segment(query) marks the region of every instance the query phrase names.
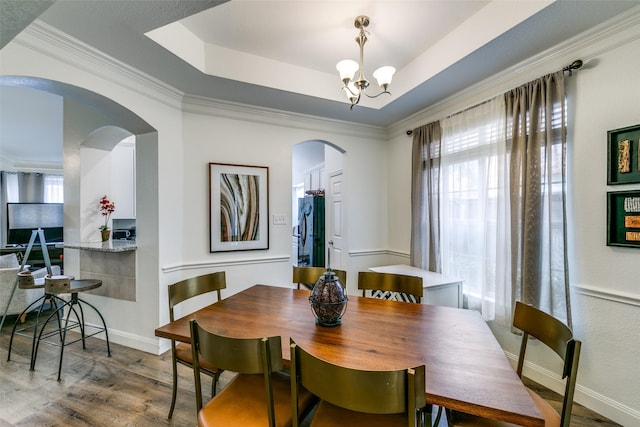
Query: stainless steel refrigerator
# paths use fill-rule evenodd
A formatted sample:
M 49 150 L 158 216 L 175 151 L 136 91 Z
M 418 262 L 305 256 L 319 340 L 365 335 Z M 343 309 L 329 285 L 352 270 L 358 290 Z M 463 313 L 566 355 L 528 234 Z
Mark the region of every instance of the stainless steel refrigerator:
M 306 196 L 298 200 L 299 213 L 298 218 L 299 222 L 298 227 L 298 266 L 312 266 L 325 267 L 325 197 L 314 195 L 312 196 Z

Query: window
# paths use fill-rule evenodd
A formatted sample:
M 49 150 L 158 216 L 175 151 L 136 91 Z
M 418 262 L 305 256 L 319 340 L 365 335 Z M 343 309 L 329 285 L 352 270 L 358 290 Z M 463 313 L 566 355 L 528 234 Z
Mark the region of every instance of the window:
M 54 175 L 44 174 L 44 203 L 64 203 L 64 196 L 63 192 L 64 190 L 63 179 L 63 175 Z
M 42 193 L 41 198 L 35 197 L 36 200 L 29 200 L 31 201 L 49 203 L 63 203 L 64 199 L 63 190 L 64 190 L 63 175 L 33 173 L 23 172 L 4 172 L 3 177 L 5 178 L 3 183 L 6 187 L 7 198 L 6 202 L 24 202 L 24 200 L 20 200 L 20 186 L 24 185 L 36 188 L 42 185 Z
M 506 325 L 511 323 L 511 301 L 522 300 L 569 321 L 566 273 L 564 185 L 565 181 L 564 106 L 561 101 L 537 108 L 531 107 L 533 113 L 516 111 L 511 118 L 506 114 L 508 98 L 497 97 L 486 103 L 440 121 L 441 134 L 439 150 L 430 150 L 431 164 L 439 164 L 439 184 L 432 190 L 439 206 L 439 239 L 432 249 L 439 252 L 443 274 L 464 280 L 465 307 L 480 310 L 485 318 Z

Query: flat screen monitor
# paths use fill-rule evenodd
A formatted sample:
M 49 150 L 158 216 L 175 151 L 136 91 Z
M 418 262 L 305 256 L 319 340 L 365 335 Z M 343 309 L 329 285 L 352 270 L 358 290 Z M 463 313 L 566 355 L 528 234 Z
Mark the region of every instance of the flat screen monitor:
M 24 245 L 28 244 L 33 230 L 42 229 L 47 243 L 58 243 L 63 242 L 63 230 L 64 216 L 62 203 L 7 203 L 7 245 Z

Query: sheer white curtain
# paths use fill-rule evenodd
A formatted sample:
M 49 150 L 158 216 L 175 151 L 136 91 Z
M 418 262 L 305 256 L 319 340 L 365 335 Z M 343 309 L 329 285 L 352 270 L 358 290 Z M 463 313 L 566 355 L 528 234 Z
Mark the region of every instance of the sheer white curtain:
M 442 273 L 463 279 L 468 307 L 480 310 L 485 318 L 506 325 L 510 323 L 511 309 L 509 213 L 508 157 L 506 148 L 505 127 L 506 119 L 504 97 L 500 96 L 487 102 L 441 121 L 442 139 L 440 166 L 440 216 Z

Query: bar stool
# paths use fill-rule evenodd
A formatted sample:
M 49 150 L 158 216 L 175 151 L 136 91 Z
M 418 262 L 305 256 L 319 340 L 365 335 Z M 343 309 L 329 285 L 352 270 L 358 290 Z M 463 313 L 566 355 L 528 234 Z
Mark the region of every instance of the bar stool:
M 29 369 L 34 370 L 40 342 L 61 346 L 57 380 L 60 381 L 62 363 L 64 352 L 64 347 L 82 340 L 83 349 L 86 349 L 86 338 L 105 332 L 108 356 L 111 356 L 108 332 L 104 318 L 96 307 L 85 300 L 78 297 L 79 293 L 98 288 L 102 285 L 102 281 L 93 279 L 73 280 L 64 276 L 45 277 L 45 295 L 50 297 L 54 302 L 54 312 L 49 315 L 42 325 L 32 346 L 31 364 Z M 83 306 L 87 306 L 94 310 L 101 320 L 102 326 L 92 326 L 85 323 Z M 80 338 L 67 342 L 67 332 L 76 328 L 80 329 Z M 47 331 L 47 324 L 55 317 L 58 321 L 58 327 Z M 61 342 L 50 341 L 46 339 L 55 335 L 59 336 Z M 63 326 L 60 319 L 64 314 L 65 307 L 69 307 Z M 70 300 L 65 300 L 59 296 L 63 294 L 70 294 Z M 91 334 L 87 333 L 87 328 L 95 329 Z M 76 320 L 71 320 L 72 311 L 75 316 Z M 12 332 L 9 351 L 9 355 L 13 336 Z M 35 336 L 37 331 L 33 331 Z
M 47 304 L 56 309 L 58 324 L 58 328 L 61 329 L 61 316 L 59 311 L 57 311 L 58 304 L 54 295 L 45 292 L 42 296 L 30 304 L 17 316 L 12 329 L 8 352 L 7 361 L 10 361 L 11 352 L 13 340 L 15 335 L 19 335 L 29 337 L 32 331 L 32 338 L 31 359 L 33 359 L 38 333 L 41 325 L 40 318 Z M 45 284 L 44 277 L 39 278 L 35 278 L 29 270 L 18 273 L 18 287 L 24 290 L 45 289 Z M 25 316 L 32 311 L 33 309 L 36 314 L 34 324 L 18 329 L 18 325 Z M 75 278 L 72 276 L 67 276 L 71 281 Z M 60 270 L 58 267 L 58 276 Z M 59 335 L 62 339 L 62 334 Z

